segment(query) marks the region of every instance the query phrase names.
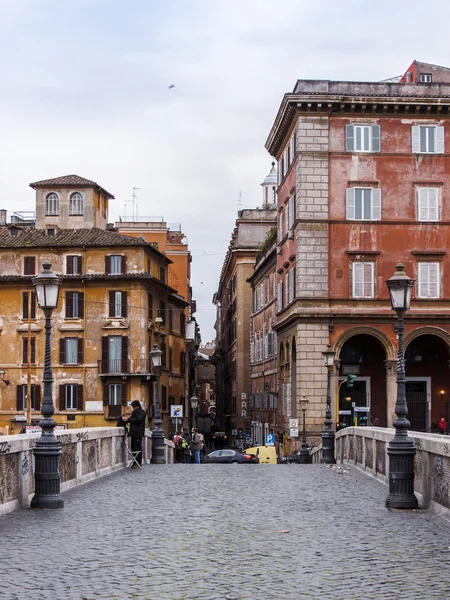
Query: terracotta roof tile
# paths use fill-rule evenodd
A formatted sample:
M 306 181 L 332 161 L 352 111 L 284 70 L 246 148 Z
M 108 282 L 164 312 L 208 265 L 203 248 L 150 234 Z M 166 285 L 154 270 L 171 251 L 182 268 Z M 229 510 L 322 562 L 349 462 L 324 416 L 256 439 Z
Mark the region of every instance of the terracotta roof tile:
M 114 199 L 114 196 L 104 189 L 96 182 L 82 177 L 75 174 L 71 174 L 69 175 L 61 176 L 59 177 L 30 183 L 29 185 L 34 189 L 41 187 L 58 187 L 62 186 L 75 187 L 94 187 L 104 192 L 109 198 Z
M 54 236 L 49 236 L 45 230 L 32 227 L 25 227 L 21 229 L 17 235 L 12 235 L 10 227 L 4 226 L 0 228 L 0 248 L 17 248 L 32 247 L 36 248 L 51 247 L 102 247 L 135 246 L 154 247 L 141 238 L 135 238 L 130 236 L 126 236 L 112 231 L 96 228 L 84 229 L 68 229 L 60 230 L 56 229 Z

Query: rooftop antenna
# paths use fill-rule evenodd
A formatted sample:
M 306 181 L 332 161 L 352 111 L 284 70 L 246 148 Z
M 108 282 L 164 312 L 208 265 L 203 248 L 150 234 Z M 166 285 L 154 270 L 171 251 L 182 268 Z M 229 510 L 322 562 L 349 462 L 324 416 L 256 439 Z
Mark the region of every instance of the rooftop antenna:
M 135 218 L 135 203 L 137 199 L 136 190 L 140 190 L 143 189 L 135 186 L 133 187 L 132 206 L 132 219 L 134 222 Z
M 239 199 L 238 201 L 239 211 L 243 210 L 242 209 L 242 193 L 243 192 L 239 191 Z

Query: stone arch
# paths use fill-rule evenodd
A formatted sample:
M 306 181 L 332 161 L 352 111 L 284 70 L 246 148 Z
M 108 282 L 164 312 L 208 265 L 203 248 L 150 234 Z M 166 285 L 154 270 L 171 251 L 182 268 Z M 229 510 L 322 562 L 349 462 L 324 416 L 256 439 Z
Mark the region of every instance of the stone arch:
M 343 333 L 336 342 L 334 346 L 336 353 L 335 357 L 338 361 L 339 359 L 341 351 L 345 343 L 351 338 L 357 335 L 368 335 L 377 339 L 383 347 L 385 352 L 386 360 L 397 360 L 397 349 L 388 337 L 377 329 L 373 327 L 364 326 L 360 326 L 351 329 Z
M 434 326 L 423 326 L 425 327 L 420 327 L 409 333 L 405 337 L 404 341 L 404 345 L 405 351 L 411 342 L 415 339 L 422 336 L 426 335 L 430 335 L 435 336 L 441 339 L 446 344 L 450 360 L 450 334 L 444 330 Z

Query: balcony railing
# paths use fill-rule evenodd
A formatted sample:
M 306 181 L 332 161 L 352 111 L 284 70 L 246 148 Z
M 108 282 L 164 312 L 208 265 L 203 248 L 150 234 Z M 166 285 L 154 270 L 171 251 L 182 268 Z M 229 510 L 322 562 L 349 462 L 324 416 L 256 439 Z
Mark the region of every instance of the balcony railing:
M 151 363 L 150 359 L 109 359 L 107 360 L 98 360 L 98 373 L 101 375 L 151 375 Z

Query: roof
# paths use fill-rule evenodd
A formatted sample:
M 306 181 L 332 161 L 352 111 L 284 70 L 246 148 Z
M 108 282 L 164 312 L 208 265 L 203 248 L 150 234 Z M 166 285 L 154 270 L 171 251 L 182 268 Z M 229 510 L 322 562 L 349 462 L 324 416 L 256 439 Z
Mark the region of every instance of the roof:
M 125 247 L 138 246 L 150 248 L 170 263 L 173 262 L 151 244 L 142 239 L 124 235 L 111 231 L 98 228 L 82 229 L 65 229 L 61 230 L 55 227 L 55 235 L 50 236 L 45 229 L 37 229 L 33 227 L 28 227 L 20 228 L 20 233 L 17 235 L 11 235 L 11 226 L 0 226 L 0 249 L 5 248 L 33 248 L 56 247 Z
M 71 187 L 93 187 L 102 192 L 110 198 L 114 200 L 114 196 L 104 189 L 96 182 L 82 177 L 75 174 L 71 174 L 51 179 L 37 181 L 29 184 L 33 189 L 44 187 L 60 187 L 64 186 Z

